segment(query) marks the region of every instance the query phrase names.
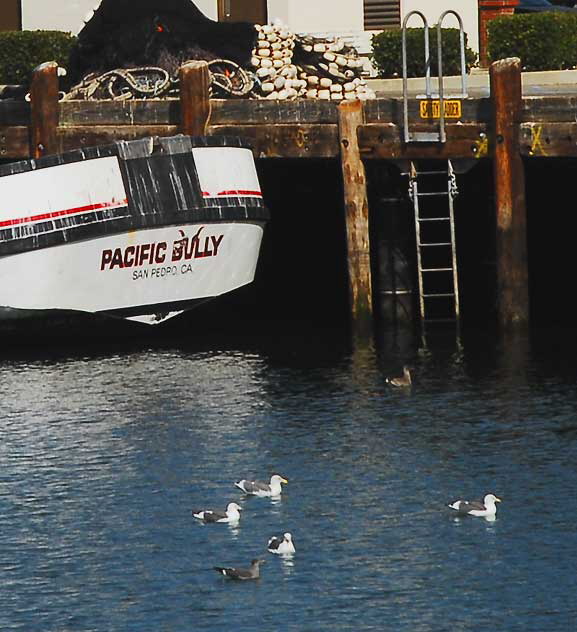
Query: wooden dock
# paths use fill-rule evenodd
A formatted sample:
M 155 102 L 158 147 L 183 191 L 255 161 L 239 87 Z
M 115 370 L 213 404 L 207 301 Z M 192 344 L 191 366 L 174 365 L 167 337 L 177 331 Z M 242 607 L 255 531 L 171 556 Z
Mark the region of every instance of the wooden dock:
M 491 66 L 491 97 L 463 99 L 460 119 L 446 119 L 446 143 L 405 143 L 403 139 L 403 103 L 400 97 L 339 104 L 316 100 L 277 101 L 257 100 L 217 100 L 208 98 L 208 74 L 202 61 L 181 68 L 181 95 L 179 99 L 115 101 L 58 101 L 57 67 L 46 63 L 36 71 L 31 88 L 31 102 L 0 100 L 0 160 L 19 160 L 126 139 L 173 135 L 177 133 L 236 135 L 248 139 L 258 159 L 334 159 L 342 162 L 348 247 L 351 312 L 354 322 L 366 323 L 371 316 L 371 284 L 369 260 L 368 208 L 364 167 L 370 161 L 389 161 L 467 159 L 473 162 L 490 158 L 494 163 L 498 254 L 499 322 L 505 327 L 525 327 L 528 323 L 527 265 L 523 158 L 577 157 L 577 96 L 562 95 L 523 97 L 521 93 L 521 73 L 518 59 L 498 61 Z M 418 132 L 435 129 L 439 122 L 420 119 L 417 99 L 409 102 L 409 118 Z

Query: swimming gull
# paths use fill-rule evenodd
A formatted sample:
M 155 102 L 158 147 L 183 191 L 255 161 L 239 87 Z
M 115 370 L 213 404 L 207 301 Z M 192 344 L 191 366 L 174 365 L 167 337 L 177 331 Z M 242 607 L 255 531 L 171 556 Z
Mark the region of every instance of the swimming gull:
M 288 480 L 277 474 L 272 475 L 269 483 L 258 481 L 251 481 L 243 479 L 234 483 L 234 485 L 240 489 L 246 494 L 264 497 L 269 496 L 279 496 L 282 492 L 282 483 L 287 484 Z
M 240 521 L 240 511 L 243 509 L 237 503 L 232 502 L 227 505 L 226 511 L 202 510 L 193 510 L 192 514 L 194 517 L 207 523 L 232 523 Z
M 455 510 L 460 514 L 482 517 L 494 517 L 496 514 L 496 502 L 501 502 L 501 499 L 500 499 L 491 493 L 485 495 L 482 501 L 470 501 L 458 500 L 448 505 L 451 508 Z
M 406 387 L 411 386 L 412 382 L 410 371 L 408 367 L 404 365 L 403 370 L 403 375 L 399 377 L 390 378 L 386 378 L 385 381 L 393 386 L 400 387 Z
M 269 539 L 267 546 L 267 549 L 270 553 L 283 555 L 286 554 L 295 554 L 295 547 L 293 542 L 291 533 L 287 532 L 281 537 L 274 536 Z
M 250 568 L 220 567 L 216 566 L 212 568 L 226 577 L 231 579 L 240 580 L 259 579 L 260 575 L 260 570 L 259 566 L 265 562 L 265 560 L 259 559 L 252 559 Z

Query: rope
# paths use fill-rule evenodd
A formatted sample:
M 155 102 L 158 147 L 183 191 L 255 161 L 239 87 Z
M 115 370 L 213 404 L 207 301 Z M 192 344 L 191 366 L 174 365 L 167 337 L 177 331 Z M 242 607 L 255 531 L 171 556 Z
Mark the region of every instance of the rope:
M 179 91 L 179 82 L 178 77 L 171 77 L 167 71 L 160 67 L 146 66 L 129 69 L 115 69 L 99 75 L 95 73 L 88 75 L 64 96 L 64 100 L 98 100 L 107 99 L 118 101 L 176 96 Z M 253 74 L 246 71 L 233 61 L 222 59 L 218 59 L 208 62 L 209 71 L 211 76 L 210 93 L 214 98 L 237 97 L 244 97 L 250 95 L 255 85 L 255 78 Z

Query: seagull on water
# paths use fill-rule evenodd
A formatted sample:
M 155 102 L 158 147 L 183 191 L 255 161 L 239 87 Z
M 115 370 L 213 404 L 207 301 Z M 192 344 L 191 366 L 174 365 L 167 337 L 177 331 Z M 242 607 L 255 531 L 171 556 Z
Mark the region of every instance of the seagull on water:
M 220 567 L 216 566 L 212 568 L 229 579 L 242 580 L 259 579 L 260 575 L 260 565 L 266 562 L 265 560 L 259 559 L 252 559 L 250 568 Z
M 282 555 L 287 554 L 295 554 L 295 547 L 293 542 L 291 533 L 287 532 L 281 537 L 274 536 L 269 539 L 267 546 L 267 549 L 270 553 Z
M 232 502 L 227 505 L 226 511 L 202 510 L 193 510 L 192 514 L 194 517 L 207 523 L 234 523 L 240 521 L 240 511 L 243 509 L 237 503 Z
M 482 517 L 495 517 L 497 508 L 496 507 L 496 503 L 502 500 L 491 493 L 485 495 L 482 501 L 472 501 L 458 500 L 448 505 L 451 508 L 455 510 L 462 515 L 468 515 Z
M 235 486 L 242 490 L 245 494 L 259 496 L 263 497 L 278 496 L 282 493 L 282 483 L 287 484 L 288 480 L 277 474 L 272 475 L 269 483 L 258 481 L 251 481 L 243 479 L 234 483 Z
M 404 365 L 403 370 L 403 375 L 399 377 L 390 378 L 386 378 L 386 382 L 396 387 L 406 387 L 411 386 L 412 382 L 410 371 L 408 367 Z

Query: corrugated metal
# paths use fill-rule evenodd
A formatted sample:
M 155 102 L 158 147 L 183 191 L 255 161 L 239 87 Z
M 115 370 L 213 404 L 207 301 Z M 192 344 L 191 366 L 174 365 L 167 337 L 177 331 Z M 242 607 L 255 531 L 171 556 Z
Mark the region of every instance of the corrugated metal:
M 400 26 L 400 0 L 364 0 L 364 26 L 365 30 L 381 30 L 390 27 L 396 27 Z

